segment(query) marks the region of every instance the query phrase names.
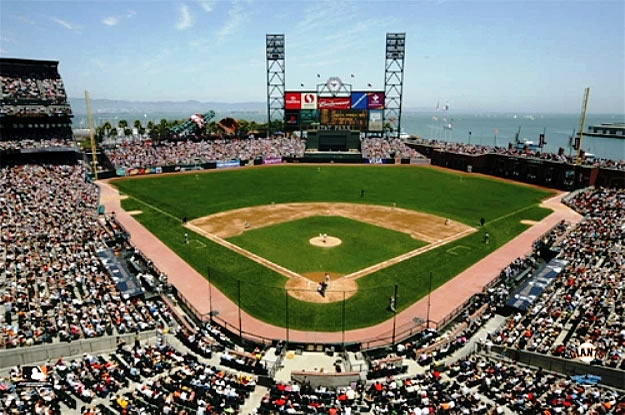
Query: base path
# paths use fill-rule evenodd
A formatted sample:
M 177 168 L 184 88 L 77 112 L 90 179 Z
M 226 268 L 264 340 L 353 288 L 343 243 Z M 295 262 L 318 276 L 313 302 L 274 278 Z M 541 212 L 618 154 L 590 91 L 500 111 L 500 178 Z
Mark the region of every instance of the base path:
M 501 270 L 515 259 L 530 252 L 534 241 L 562 220 L 577 223 L 582 217 L 561 203 L 562 193 L 540 204 L 541 206 L 552 208 L 554 212 L 460 274 L 432 292 L 430 317 L 431 321 L 441 321 L 474 294 L 479 292 L 498 275 Z M 130 233 L 132 243 L 154 262 L 157 268 L 168 275 L 169 281 L 195 310 L 202 315 L 209 314 L 209 303 L 208 299 L 209 285 L 206 279 L 153 235 L 133 217 L 123 210 L 120 205 L 120 197 L 116 188 L 104 181 L 98 181 L 101 191 L 101 201 L 107 212 L 115 212 L 117 221 Z M 346 331 L 344 339 L 347 342 L 363 342 L 365 347 L 390 342 L 389 336 L 393 329 L 393 320 L 389 320 L 371 327 Z M 263 322 L 241 310 L 241 329 L 245 337 L 255 338 L 286 339 L 288 329 Z M 213 309 L 219 311 L 218 320 L 225 322 L 230 330 L 236 332 L 239 328 L 239 311 L 237 305 L 213 286 L 212 291 Z M 424 320 L 427 310 L 427 298 L 423 298 L 396 315 L 397 337 L 418 325 L 412 321 L 417 317 Z M 308 332 L 296 330 L 288 330 L 288 337 L 290 341 L 309 343 L 338 343 L 343 340 L 342 332 Z

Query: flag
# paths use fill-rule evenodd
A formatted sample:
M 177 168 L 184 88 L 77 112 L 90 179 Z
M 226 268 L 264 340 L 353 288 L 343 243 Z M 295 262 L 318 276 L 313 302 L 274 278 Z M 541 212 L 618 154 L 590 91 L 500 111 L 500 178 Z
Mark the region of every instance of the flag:
M 440 107 L 440 102 L 437 102 L 436 107 L 436 111 L 438 111 Z
M 299 85 L 302 87 L 304 87 L 304 84 L 302 83 Z
M 368 87 L 372 87 L 372 84 L 368 83 Z
M 445 104 L 443 108 L 444 111 L 447 111 L 449 109 L 449 105 L 447 104 Z
M 497 135 L 498 133 L 498 128 L 495 128 L 494 130 L 494 134 Z
M 541 148 L 546 144 L 545 139 L 545 135 L 544 133 L 539 135 L 539 147 L 541 147 Z
M 351 78 L 354 78 L 354 74 L 351 74 Z
M 317 74 L 317 77 L 320 78 L 320 74 Z

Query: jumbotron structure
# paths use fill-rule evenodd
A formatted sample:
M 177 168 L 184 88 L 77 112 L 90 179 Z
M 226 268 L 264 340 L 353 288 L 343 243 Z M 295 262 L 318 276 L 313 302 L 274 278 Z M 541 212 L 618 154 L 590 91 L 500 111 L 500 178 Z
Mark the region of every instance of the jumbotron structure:
M 353 90 L 351 84 L 344 82 L 337 76 L 332 76 L 325 81 L 317 84 L 315 90 L 287 90 L 286 78 L 285 34 L 266 34 L 267 102 L 268 125 L 270 129 L 280 126 L 287 132 L 292 131 L 357 131 L 371 136 L 388 135 L 398 135 L 401 131 L 402 98 L 403 88 L 406 33 L 387 33 L 384 72 L 384 90 L 372 90 L 372 85 L 368 84 L 368 90 Z M 337 146 L 329 145 L 330 149 Z

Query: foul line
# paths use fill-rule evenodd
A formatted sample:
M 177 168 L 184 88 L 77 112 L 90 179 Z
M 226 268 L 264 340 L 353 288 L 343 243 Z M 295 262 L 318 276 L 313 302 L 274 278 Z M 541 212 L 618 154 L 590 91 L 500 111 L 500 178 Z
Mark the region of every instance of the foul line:
M 436 242 L 390 259 L 352 273 L 345 276 L 345 278 L 359 278 L 389 267 L 396 264 L 412 258 L 423 253 L 439 247 L 473 233 L 478 231 L 475 229 L 471 228 L 458 233 Z
M 161 209 L 154 206 L 135 197 L 129 195 L 129 198 L 138 202 L 162 214 L 176 220 L 182 223 L 182 219 L 175 216 Z
M 208 239 L 225 247 L 275 271 L 289 278 L 303 277 L 301 275 L 270 261 L 234 244 L 204 230 L 198 226 L 187 223 L 185 227 L 195 232 L 204 236 Z

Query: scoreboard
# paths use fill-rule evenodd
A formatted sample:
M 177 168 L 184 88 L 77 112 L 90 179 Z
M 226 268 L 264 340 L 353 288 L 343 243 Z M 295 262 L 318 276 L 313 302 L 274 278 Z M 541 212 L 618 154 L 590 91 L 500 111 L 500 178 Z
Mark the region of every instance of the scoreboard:
M 368 121 L 368 115 L 367 110 L 347 109 L 349 110 L 336 110 L 320 109 L 320 125 L 341 126 L 349 127 L 354 130 L 367 131 Z
M 348 130 L 364 132 L 381 132 L 383 128 L 383 120 L 385 95 L 383 91 L 362 91 L 360 92 L 352 92 L 348 95 L 332 97 L 318 96 L 316 92 L 285 92 L 284 98 L 285 108 L 285 130 L 289 131 L 308 130 Z

